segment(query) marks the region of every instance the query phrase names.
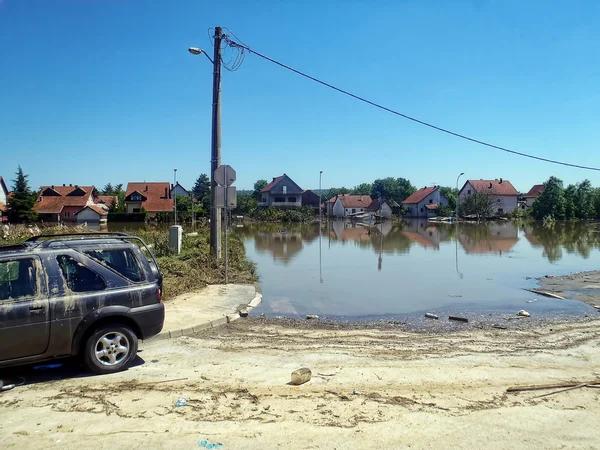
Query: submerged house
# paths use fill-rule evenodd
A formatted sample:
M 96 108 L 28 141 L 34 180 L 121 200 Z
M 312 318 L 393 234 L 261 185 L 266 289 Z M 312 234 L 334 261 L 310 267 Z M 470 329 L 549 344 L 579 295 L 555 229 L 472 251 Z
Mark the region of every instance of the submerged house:
M 353 214 L 366 212 L 373 202 L 372 198 L 367 195 L 340 194 L 329 200 L 328 205 L 329 215 L 336 217 L 347 217 Z
M 259 206 L 292 207 L 297 207 L 302 206 L 304 190 L 289 177 L 285 173 L 284 175 L 275 178 L 261 190 L 261 201 L 259 202 Z
M 68 185 L 63 184 L 62 186 L 56 185 L 46 186 L 42 186 L 36 202 L 34 208 L 42 221 L 53 222 L 77 222 L 77 213 L 87 206 L 93 205 L 97 205 L 98 195 L 96 188 L 93 186 Z
M 437 210 L 440 205 L 448 205 L 448 198 L 442 194 L 439 186 L 432 186 L 430 187 L 424 187 L 418 190 L 407 198 L 400 204 L 404 207 L 406 212 L 403 216 L 414 218 L 427 218 L 437 216 Z
M 534 185 L 529 191 L 528 193 L 523 196 L 523 197 L 526 207 L 532 207 L 534 202 L 538 197 L 544 190 L 544 185 L 542 184 L 537 184 L 539 185 Z
M 138 213 L 143 210 L 147 212 L 148 217 L 154 217 L 157 213 L 164 212 L 172 212 L 174 209 L 174 203 L 170 193 L 170 182 L 129 182 L 127 188 L 124 201 L 127 213 Z
M 510 181 L 501 179 L 491 180 L 467 180 L 459 192 L 459 199 L 462 204 L 469 196 L 476 192 L 478 193 L 491 195 L 494 206 L 494 212 L 499 214 L 506 213 L 512 213 L 514 209 L 518 207 L 518 198 L 519 194 Z

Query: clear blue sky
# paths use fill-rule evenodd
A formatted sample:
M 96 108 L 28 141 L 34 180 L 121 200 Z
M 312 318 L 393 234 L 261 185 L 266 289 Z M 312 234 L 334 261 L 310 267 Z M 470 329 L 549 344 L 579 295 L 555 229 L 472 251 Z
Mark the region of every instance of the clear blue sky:
M 212 69 L 207 59 L 187 53 L 189 45 L 211 49 L 206 29 L 216 25 L 228 27 L 248 45 L 265 54 L 339 86 L 413 116 L 511 149 L 600 168 L 600 1 L 378 1 L 243 1 L 211 2 L 192 0 L 0 0 L 0 174 L 11 180 L 20 163 L 34 187 L 46 184 L 96 184 L 171 180 L 175 166 L 182 184 L 189 187 L 200 173 L 209 171 Z M 554 174 L 570 184 L 587 178 L 600 187 L 600 173 L 561 167 L 525 159 L 454 138 L 385 113 L 302 78 L 250 54 L 237 72 L 223 72 L 223 161 L 238 170 L 238 189 L 250 188 L 255 180 L 287 173 L 304 188 L 318 188 L 319 170 L 323 170 L 323 186 L 351 186 L 385 176 L 408 177 L 418 188 L 430 183 L 453 185 L 460 171 L 470 178 L 506 178 L 522 191 Z

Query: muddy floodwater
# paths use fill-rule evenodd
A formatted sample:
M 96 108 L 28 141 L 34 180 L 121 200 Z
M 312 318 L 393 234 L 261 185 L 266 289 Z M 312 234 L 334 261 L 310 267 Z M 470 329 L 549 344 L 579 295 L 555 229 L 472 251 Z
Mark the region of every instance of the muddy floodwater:
M 539 223 L 504 222 L 479 224 L 448 224 L 416 221 L 388 222 L 372 227 L 341 221 L 333 221 L 319 229 L 318 225 L 256 224 L 236 224 L 233 231 L 243 236 L 248 257 L 257 263 L 264 303 L 253 313 L 274 317 L 303 317 L 310 314 L 349 320 L 400 317 L 432 312 L 438 314 L 513 314 L 524 308 L 534 316 L 557 316 L 574 317 L 597 313 L 592 307 L 575 300 L 560 300 L 542 297 L 524 290 L 538 286 L 536 278 L 598 269 L 600 265 L 600 223 L 555 223 L 550 229 Z

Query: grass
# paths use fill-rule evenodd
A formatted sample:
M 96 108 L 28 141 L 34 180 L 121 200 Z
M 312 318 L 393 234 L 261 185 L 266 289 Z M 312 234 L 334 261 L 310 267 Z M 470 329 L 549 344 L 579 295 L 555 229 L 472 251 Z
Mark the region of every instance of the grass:
M 149 245 L 156 258 L 163 273 L 164 292 L 165 302 L 179 295 L 195 291 L 209 284 L 223 284 L 225 277 L 225 263 L 223 258 L 217 261 L 210 253 L 209 238 L 209 230 L 206 226 L 197 230 L 198 235 L 190 236 L 186 235 L 184 230 L 182 250 L 179 256 L 170 251 L 168 237 L 168 229 L 131 230 L 126 232 L 141 238 Z M 230 233 L 228 240 L 228 283 L 254 283 L 258 279 L 255 264 L 247 259 L 243 242 L 239 236 Z M 11 226 L 9 235 L 5 237 L 0 228 L 0 245 L 18 243 L 23 241 L 40 231 L 46 234 L 57 234 L 69 232 L 80 232 L 86 230 L 79 227 L 68 228 L 60 227 L 50 227 L 32 231 L 27 226 Z

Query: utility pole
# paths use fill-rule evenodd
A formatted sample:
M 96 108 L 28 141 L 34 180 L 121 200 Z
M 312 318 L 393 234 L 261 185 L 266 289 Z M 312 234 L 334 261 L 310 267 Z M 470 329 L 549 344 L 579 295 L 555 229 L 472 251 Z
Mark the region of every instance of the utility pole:
M 216 207 L 216 190 L 217 184 L 214 177 L 214 173 L 221 164 L 221 80 L 222 52 L 221 48 L 222 34 L 222 27 L 215 27 L 214 44 L 213 73 L 213 89 L 212 122 L 211 157 L 211 200 L 210 223 L 210 245 L 212 255 L 217 259 L 221 259 L 221 209 Z
M 174 172 L 174 181 L 173 188 L 174 210 L 174 224 L 177 225 L 177 202 L 176 195 L 177 189 L 176 191 L 177 180 L 176 173 L 177 175 L 177 170 L 175 167 Z

